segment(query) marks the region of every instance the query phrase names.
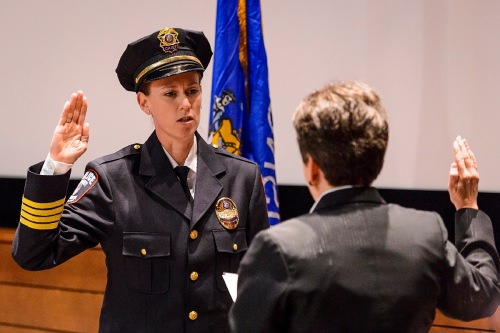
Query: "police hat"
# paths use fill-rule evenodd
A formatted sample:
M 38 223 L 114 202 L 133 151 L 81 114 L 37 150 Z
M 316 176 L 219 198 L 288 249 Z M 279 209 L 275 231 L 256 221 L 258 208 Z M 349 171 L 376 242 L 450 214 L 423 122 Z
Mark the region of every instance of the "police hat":
M 129 44 L 120 59 L 116 71 L 119 80 L 121 84 L 126 90 L 137 92 L 142 83 L 156 80 L 178 74 L 191 71 L 199 71 L 201 74 L 207 68 L 212 56 L 212 52 L 210 44 L 203 32 L 193 31 L 177 28 L 166 28 L 149 35 Z

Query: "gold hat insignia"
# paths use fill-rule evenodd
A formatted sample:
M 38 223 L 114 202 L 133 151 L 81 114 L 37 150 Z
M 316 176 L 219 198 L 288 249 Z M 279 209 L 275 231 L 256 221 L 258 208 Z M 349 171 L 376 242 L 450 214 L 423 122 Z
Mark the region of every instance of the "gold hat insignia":
M 160 30 L 157 37 L 160 42 L 160 46 L 165 53 L 173 53 L 177 51 L 178 49 L 179 42 L 178 37 L 178 33 L 175 29 L 171 28 L 167 28 Z

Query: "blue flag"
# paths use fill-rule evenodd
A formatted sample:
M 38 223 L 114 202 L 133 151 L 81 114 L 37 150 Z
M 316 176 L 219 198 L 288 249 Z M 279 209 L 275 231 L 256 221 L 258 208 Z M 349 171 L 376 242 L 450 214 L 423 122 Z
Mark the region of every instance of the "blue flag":
M 274 155 L 274 145 L 273 124 L 269 93 L 267 59 L 263 38 L 260 5 L 260 0 L 218 0 L 216 25 L 211 102 L 212 108 L 209 122 L 209 141 L 220 146 L 228 151 L 245 157 L 255 162 L 260 166 L 267 202 L 269 220 L 272 225 L 279 223 L 280 219 Z

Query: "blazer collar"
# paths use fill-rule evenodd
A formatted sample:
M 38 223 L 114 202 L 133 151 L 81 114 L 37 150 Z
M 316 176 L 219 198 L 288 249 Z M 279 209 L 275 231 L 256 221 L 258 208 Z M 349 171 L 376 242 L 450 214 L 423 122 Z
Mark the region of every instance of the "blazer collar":
M 317 212 L 326 208 L 330 209 L 344 205 L 352 203 L 371 203 L 384 204 L 385 201 L 374 187 L 353 187 L 331 192 L 320 198 L 319 202 L 317 202 L 314 208 L 313 212 Z
M 156 131 L 153 132 L 145 143 L 142 150 L 141 155 L 141 161 L 140 165 L 139 174 L 146 176 L 152 176 L 163 175 L 168 174 L 171 170 L 173 173 L 173 168 L 160 143 L 156 135 Z
M 157 196 L 182 214 L 194 224 L 199 220 L 214 203 L 222 190 L 222 183 L 218 180 L 226 172 L 226 168 L 219 160 L 212 147 L 205 142 L 196 131 L 195 138 L 198 141 L 196 187 L 196 192 L 193 207 L 189 204 L 181 187 L 173 168 L 158 139 L 154 131 L 145 143 L 141 153 L 141 160 L 139 170 L 139 174 L 148 177 L 152 177 L 146 183 L 145 187 Z
M 140 167 L 139 173 L 146 176 L 163 175 L 167 174 L 169 170 L 173 172 L 173 168 L 166 155 L 154 131 L 145 143 L 142 151 Z M 202 159 L 204 163 L 211 171 L 215 175 L 225 172 L 225 167 L 219 162 L 217 157 L 210 145 L 207 144 L 201 137 L 198 132 L 195 132 L 195 138 L 198 144 L 198 164 L 200 163 L 199 159 Z
M 223 189 L 223 184 L 221 180 L 227 172 L 225 165 L 221 161 L 220 157 L 214 152 L 214 148 L 208 144 L 196 132 L 196 138 L 198 141 L 197 171 L 196 180 L 196 191 L 193 208 L 192 225 L 196 224 L 209 209 L 215 209 L 215 204 L 218 197 Z

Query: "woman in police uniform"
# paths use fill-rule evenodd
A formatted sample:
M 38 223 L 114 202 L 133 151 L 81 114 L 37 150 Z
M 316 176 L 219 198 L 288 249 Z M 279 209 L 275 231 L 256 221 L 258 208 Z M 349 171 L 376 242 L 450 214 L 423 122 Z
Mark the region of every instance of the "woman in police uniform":
M 87 100 L 81 91 L 75 93 L 65 105 L 46 160 L 29 168 L 25 188 L 20 219 L 12 249 L 13 257 L 21 267 L 31 270 L 47 269 L 59 265 L 79 253 L 100 243 L 106 256 L 108 278 L 101 314 L 99 332 L 198 332 L 228 332 L 227 314 L 232 301 L 222 278 L 222 272 L 236 272 L 240 261 L 255 233 L 268 227 L 265 195 L 259 170 L 255 163 L 207 144 L 196 131 L 200 120 L 202 75 L 212 56 L 210 44 L 203 33 L 176 28 L 165 28 L 128 45 L 116 69 L 120 83 L 127 90 L 136 92 L 139 108 L 154 120 L 155 130 L 144 144 L 133 144 L 113 154 L 96 159 L 87 165 L 85 174 L 75 192 L 65 199 L 72 164 L 88 149 L 89 125 L 85 123 Z

